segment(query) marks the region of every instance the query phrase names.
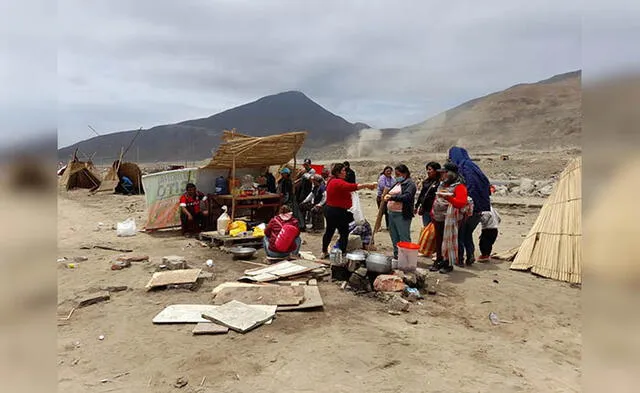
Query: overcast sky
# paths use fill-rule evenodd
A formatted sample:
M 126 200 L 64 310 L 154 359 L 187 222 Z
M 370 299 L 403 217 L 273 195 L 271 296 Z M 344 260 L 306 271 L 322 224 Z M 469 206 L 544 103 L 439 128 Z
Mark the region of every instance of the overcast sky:
M 361 121 L 376 127 L 395 127 L 413 124 L 470 99 L 523 82 L 533 82 L 582 67 L 581 29 L 583 0 L 460 0 L 452 1 L 300 0 L 134 0 L 58 0 L 57 8 L 48 0 L 25 0 L 12 5 L 13 17 L 4 17 L 0 32 L 14 33 L 15 38 L 0 43 L 0 55 L 17 53 L 22 61 L 9 66 L 0 62 L 2 87 L 30 82 L 29 88 L 22 88 L 14 95 L 3 94 L 0 113 L 10 123 L 20 119 L 25 130 L 57 124 L 60 147 L 92 136 L 88 123 L 104 134 L 203 117 L 285 90 L 300 90 L 326 108 L 352 122 Z M 616 26 L 627 13 L 605 14 L 596 9 L 597 20 L 589 20 L 594 25 Z M 54 49 L 31 43 L 39 32 Z M 57 50 L 57 82 L 48 71 Z M 57 30 L 38 29 L 57 18 Z M 33 3 L 52 4 L 36 12 Z M 597 52 L 584 54 L 597 63 Z M 621 53 L 609 44 L 610 53 Z M 36 112 L 27 109 L 36 106 L 42 108 Z

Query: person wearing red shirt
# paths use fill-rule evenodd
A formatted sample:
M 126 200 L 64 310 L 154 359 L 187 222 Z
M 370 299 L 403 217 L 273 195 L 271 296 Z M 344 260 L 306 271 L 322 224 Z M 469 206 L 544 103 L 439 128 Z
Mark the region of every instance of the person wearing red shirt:
M 339 244 L 343 253 L 346 253 L 348 243 L 349 229 L 349 225 L 352 220 L 352 214 L 348 211 L 352 206 L 351 193 L 361 189 L 368 189 L 372 190 L 377 187 L 377 183 L 367 184 L 358 184 L 348 183 L 345 179 L 347 176 L 347 169 L 344 164 L 339 163 L 333 165 L 331 172 L 332 177 L 329 179 L 326 190 L 326 202 L 325 207 L 326 229 L 323 237 L 322 248 L 322 259 L 328 258 L 328 248 L 337 229 L 340 236 Z
M 201 203 L 207 201 L 207 196 L 203 193 L 197 190 L 195 184 L 189 182 L 186 186 L 186 191 L 180 198 L 179 204 L 180 208 L 181 227 L 184 236 L 191 233 L 199 233 L 204 228 L 205 218 L 208 214 L 207 210 L 201 208 Z
M 453 259 L 457 257 L 458 250 L 457 233 L 459 228 L 455 228 L 455 232 L 448 235 L 456 237 L 455 246 L 455 250 L 451 249 L 443 249 L 443 242 L 445 238 L 445 222 L 449 210 L 449 206 L 459 210 L 467 206 L 468 202 L 467 188 L 462 182 L 456 165 L 451 163 L 446 163 L 441 171 L 442 175 L 442 181 L 438 188 L 431 212 L 431 218 L 434 225 L 436 241 L 436 260 L 429 270 L 434 271 L 438 271 L 443 274 L 450 273 L 453 269 Z

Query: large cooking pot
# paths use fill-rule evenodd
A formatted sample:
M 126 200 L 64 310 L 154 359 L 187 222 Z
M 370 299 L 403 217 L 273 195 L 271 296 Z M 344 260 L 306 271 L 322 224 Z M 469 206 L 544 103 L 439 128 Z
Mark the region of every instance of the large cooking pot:
M 385 255 L 374 253 L 370 253 L 366 260 L 366 266 L 367 270 L 372 272 L 379 273 L 383 274 L 391 272 L 392 268 L 391 263 L 391 259 Z

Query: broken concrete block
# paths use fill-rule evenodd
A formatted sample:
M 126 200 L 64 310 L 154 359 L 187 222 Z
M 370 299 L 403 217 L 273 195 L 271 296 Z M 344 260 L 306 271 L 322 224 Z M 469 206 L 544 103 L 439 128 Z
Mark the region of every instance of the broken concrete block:
M 308 285 L 313 286 L 317 286 L 318 284 L 318 283 L 317 279 L 313 278 L 315 279 L 311 279 L 308 281 Z
M 408 311 L 410 306 L 410 302 L 397 295 L 393 297 L 392 297 L 388 304 L 389 310 L 394 311 L 399 311 L 406 312 Z
M 379 275 L 374 282 L 374 288 L 376 291 L 389 292 L 399 292 L 403 290 L 405 286 L 403 279 L 395 275 Z
M 366 268 L 367 267 L 361 267 L 356 270 L 355 273 L 356 274 L 362 277 L 366 277 L 368 272 Z
M 168 266 L 166 267 L 170 270 L 176 270 L 187 269 L 186 259 L 184 257 L 178 256 L 166 256 L 162 258 L 162 264 Z
M 90 295 L 88 295 L 80 300 L 77 307 L 80 308 L 84 307 L 98 303 L 110 300 L 110 296 L 109 292 L 103 291 L 102 292 L 98 292 Z
M 130 262 L 142 262 L 150 260 L 148 255 L 121 255 L 123 256 L 119 256 L 116 260 L 119 261 L 132 263 Z

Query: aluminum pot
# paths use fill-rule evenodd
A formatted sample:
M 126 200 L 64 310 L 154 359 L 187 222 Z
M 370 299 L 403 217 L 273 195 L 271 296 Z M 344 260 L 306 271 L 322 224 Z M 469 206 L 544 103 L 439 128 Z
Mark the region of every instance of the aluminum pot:
M 391 260 L 390 258 L 384 255 L 375 253 L 370 253 L 366 260 L 366 266 L 367 270 L 372 272 L 384 274 L 392 271 Z
M 354 253 L 350 253 L 346 254 L 347 265 L 347 269 L 351 272 L 355 272 L 365 261 L 366 257 L 363 253 L 359 253 L 355 252 Z

